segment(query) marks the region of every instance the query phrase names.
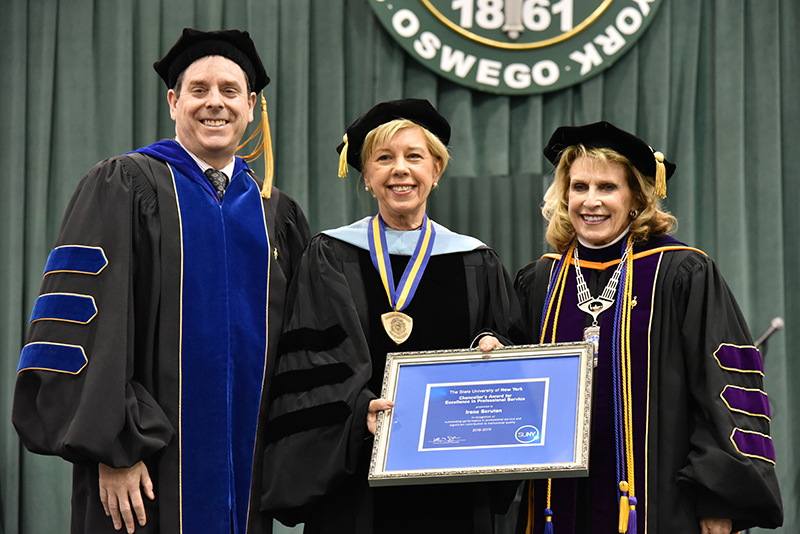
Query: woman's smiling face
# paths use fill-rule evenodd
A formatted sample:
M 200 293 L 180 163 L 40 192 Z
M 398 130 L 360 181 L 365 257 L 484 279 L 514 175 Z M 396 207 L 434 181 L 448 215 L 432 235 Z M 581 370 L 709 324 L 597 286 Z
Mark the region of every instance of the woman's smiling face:
M 606 162 L 580 155 L 570 166 L 570 180 L 568 192 L 568 210 L 570 220 L 578 236 L 584 241 L 595 246 L 608 244 L 620 235 L 631 222 L 630 212 L 633 208 L 633 195 L 628 183 L 625 170 L 621 164 L 611 161 Z
M 395 229 L 406 230 L 418 228 L 424 219 L 427 199 L 433 186 L 439 179 L 442 165 L 440 160 L 431 154 L 425 136 L 419 126 L 400 129 L 388 142 L 376 147 L 364 166 L 365 183 L 373 192 L 378 201 L 380 213 L 386 224 Z

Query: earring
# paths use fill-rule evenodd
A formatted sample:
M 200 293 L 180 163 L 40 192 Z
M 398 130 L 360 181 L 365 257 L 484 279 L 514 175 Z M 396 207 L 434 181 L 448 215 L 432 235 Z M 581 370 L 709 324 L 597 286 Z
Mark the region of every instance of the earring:
M 635 219 L 639 216 L 640 212 L 639 210 L 632 210 L 629 212 L 629 216 L 633 219 Z
M 365 185 L 365 191 L 369 192 L 370 190 L 369 186 Z
M 432 186 L 432 189 L 434 189 L 438 188 L 438 182 L 434 182 Z

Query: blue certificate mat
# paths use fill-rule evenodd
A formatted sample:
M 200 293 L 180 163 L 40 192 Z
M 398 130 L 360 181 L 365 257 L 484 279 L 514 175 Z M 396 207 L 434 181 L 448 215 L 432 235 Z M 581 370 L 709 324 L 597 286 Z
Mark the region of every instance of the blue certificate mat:
M 591 350 L 586 343 L 511 347 L 493 351 L 488 355 L 475 351 L 390 354 L 387 360 L 383 397 L 395 400 L 395 408 L 381 414 L 370 473 L 370 484 L 381 485 L 456 482 L 478 480 L 570 476 L 585 476 L 588 472 L 588 443 L 591 393 Z

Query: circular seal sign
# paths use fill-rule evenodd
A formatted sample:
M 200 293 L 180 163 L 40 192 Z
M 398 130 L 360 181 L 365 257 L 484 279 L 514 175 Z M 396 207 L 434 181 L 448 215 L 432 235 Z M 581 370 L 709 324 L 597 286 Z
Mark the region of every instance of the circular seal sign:
M 631 48 L 649 26 L 663 0 L 368 0 L 383 25 L 408 53 L 436 73 L 459 84 L 483 91 L 509 95 L 535 94 L 553 91 L 580 83 L 608 68 Z

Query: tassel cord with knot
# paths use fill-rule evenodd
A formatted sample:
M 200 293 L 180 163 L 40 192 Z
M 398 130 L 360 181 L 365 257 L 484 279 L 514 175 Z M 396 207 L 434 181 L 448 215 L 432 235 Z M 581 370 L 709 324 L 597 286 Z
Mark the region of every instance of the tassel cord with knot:
M 348 163 L 347 161 L 349 144 L 348 139 L 348 135 L 344 133 L 343 140 L 343 145 L 342 149 L 340 153 L 338 169 L 338 176 L 341 178 L 345 178 L 348 173 Z
M 263 153 L 265 166 L 264 177 L 264 183 L 261 192 L 261 196 L 267 199 L 271 197 L 271 192 L 274 176 L 274 160 L 272 148 L 272 142 L 266 100 L 262 91 L 260 100 L 261 106 L 261 121 L 256 129 L 247 140 L 237 147 L 237 152 L 243 148 L 258 136 L 258 143 L 255 149 L 249 154 L 241 157 L 248 163 L 255 160 Z
M 663 153 L 657 151 L 653 153 L 656 161 L 655 192 L 656 196 L 662 199 L 666 198 L 666 168 L 664 162 L 665 159 Z

